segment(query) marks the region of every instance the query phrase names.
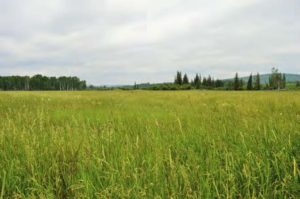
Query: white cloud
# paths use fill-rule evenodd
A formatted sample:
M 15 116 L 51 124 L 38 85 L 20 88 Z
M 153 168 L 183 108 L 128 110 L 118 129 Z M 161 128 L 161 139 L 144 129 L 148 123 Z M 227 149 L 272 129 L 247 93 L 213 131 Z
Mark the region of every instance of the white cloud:
M 0 5 L 0 75 L 13 74 L 29 74 L 42 73 L 48 75 L 77 75 L 95 84 L 118 84 L 123 83 L 172 81 L 174 72 L 180 69 L 191 74 L 197 72 L 205 74 L 212 74 L 219 78 L 231 76 L 237 71 L 242 74 L 259 71 L 266 72 L 274 65 L 288 72 L 300 72 L 299 60 L 300 26 L 298 22 L 300 18 L 299 10 L 300 4 L 298 0 L 165 0 L 54 0 L 49 1 L 31 0 L 24 1 L 18 0 L 1 0 Z

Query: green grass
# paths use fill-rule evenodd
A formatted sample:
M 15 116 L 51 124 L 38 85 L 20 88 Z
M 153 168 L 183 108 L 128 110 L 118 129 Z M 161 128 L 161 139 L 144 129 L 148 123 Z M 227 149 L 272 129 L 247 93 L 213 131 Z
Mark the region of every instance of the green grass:
M 109 91 L 105 92 L 0 92 L 0 198 L 300 198 L 300 92 L 240 92 L 188 91 L 166 92 L 126 91 Z

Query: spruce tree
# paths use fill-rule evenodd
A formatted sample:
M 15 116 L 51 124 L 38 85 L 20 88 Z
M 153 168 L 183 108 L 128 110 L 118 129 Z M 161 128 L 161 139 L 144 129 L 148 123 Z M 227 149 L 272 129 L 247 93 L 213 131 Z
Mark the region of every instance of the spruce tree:
M 258 72 L 255 79 L 255 87 L 254 85 L 255 90 L 260 90 L 261 88 L 260 80 L 260 76 Z
M 284 73 L 282 76 L 282 88 L 286 88 L 286 75 Z
M 189 84 L 189 80 L 187 74 L 184 74 L 183 80 L 183 84 Z
M 211 86 L 213 87 L 217 86 L 216 85 L 214 78 L 212 78 L 211 82 Z
M 207 85 L 208 87 L 212 87 L 212 79 L 210 75 L 209 75 L 207 79 Z
M 240 86 L 240 82 L 238 77 L 238 73 L 235 74 L 235 75 L 233 88 L 235 89 L 233 90 L 239 90 Z
M 217 87 L 223 87 L 224 86 L 224 82 L 221 80 L 217 79 L 215 82 L 215 87 L 219 88 Z
M 252 90 L 253 88 L 253 82 L 252 73 L 251 73 L 248 80 L 247 86 L 247 90 Z
M 201 81 L 200 78 L 198 74 L 197 73 L 194 79 L 194 85 L 198 90 L 200 87 L 201 82 L 199 81 Z
M 182 76 L 181 72 L 177 71 L 177 73 L 175 77 L 174 83 L 180 85 L 182 85 L 183 79 L 182 81 Z

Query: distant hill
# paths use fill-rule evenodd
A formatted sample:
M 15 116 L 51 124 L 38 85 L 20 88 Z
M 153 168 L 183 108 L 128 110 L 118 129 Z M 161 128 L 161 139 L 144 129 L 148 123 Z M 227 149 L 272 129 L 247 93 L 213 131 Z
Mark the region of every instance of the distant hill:
M 286 76 L 286 81 L 289 82 L 293 82 L 300 81 L 300 74 L 285 74 Z M 269 78 L 271 74 L 262 74 L 261 76 L 260 74 L 260 79 L 262 84 L 267 83 L 269 82 Z M 249 78 L 249 76 L 245 76 L 247 77 L 241 77 L 239 78 L 244 80 L 243 81 L 247 82 Z M 234 79 L 235 78 L 232 78 L 228 79 L 224 79 L 224 81 L 233 81 Z M 255 73 L 253 76 L 255 80 Z

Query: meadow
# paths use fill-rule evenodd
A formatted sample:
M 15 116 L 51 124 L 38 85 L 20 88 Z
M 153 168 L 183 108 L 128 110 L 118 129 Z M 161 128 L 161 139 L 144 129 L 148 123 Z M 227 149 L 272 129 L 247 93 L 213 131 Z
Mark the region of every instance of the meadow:
M 210 91 L 112 91 L 75 91 L 73 92 L 0 92 L 0 198 L 210 198 L 300 198 L 300 91 L 260 91 L 256 92 Z

